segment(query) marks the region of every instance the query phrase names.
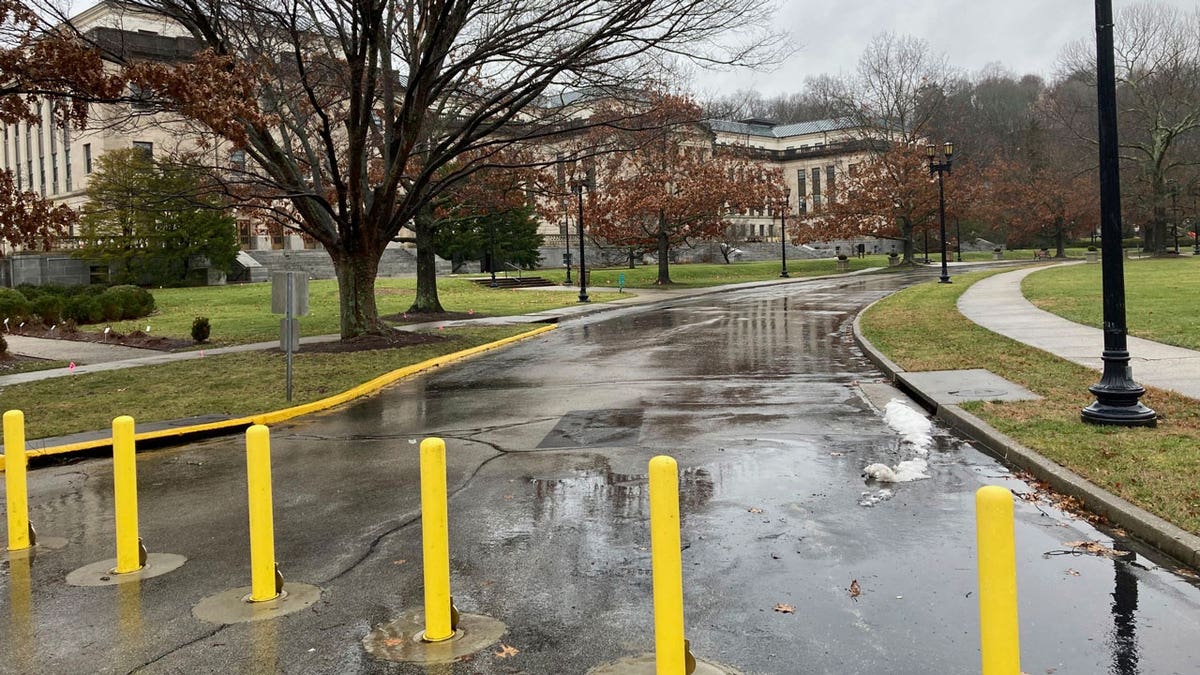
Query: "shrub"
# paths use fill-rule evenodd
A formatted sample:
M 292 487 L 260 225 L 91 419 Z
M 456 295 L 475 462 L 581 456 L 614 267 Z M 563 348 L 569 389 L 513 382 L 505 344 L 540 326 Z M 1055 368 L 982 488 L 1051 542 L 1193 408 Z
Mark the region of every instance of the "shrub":
M 104 320 L 104 312 L 96 296 L 88 294 L 79 294 L 68 299 L 63 310 L 63 315 L 66 319 L 74 321 L 78 325 L 100 322 Z
M 28 319 L 31 313 L 31 304 L 22 293 L 14 289 L 6 288 L 0 288 L 0 321 L 8 317 L 12 326 Z
M 102 294 L 101 298 L 110 297 L 115 300 L 120 308 L 120 315 L 119 320 L 125 320 L 134 319 L 149 315 L 154 310 L 155 304 L 152 294 L 143 288 L 129 285 L 120 285 L 109 288 Z
M 6 339 L 0 334 L 0 356 L 7 356 L 7 351 L 8 347 Z
M 64 302 L 61 297 L 54 295 L 44 294 L 37 297 L 31 304 L 31 309 L 32 313 L 40 318 L 43 324 L 47 326 L 58 324 L 61 320 L 64 308 Z
M 191 336 L 196 343 L 202 343 L 207 341 L 210 335 L 210 323 L 208 317 L 196 317 L 193 322 L 191 330 Z

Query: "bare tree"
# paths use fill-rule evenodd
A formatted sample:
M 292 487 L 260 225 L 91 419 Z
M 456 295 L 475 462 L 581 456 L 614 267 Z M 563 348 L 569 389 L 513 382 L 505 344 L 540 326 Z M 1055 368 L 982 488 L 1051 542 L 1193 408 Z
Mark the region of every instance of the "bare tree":
M 619 91 L 627 82 L 674 59 L 756 65 L 776 60 L 778 39 L 768 27 L 773 7 L 751 0 L 352 0 L 332 4 L 318 0 L 134 0 L 131 4 L 178 21 L 204 48 L 210 62 L 244 67 L 257 76 L 247 97 L 234 86 L 200 86 L 166 65 L 155 75 L 143 73 L 145 88 L 244 148 L 258 169 L 246 172 L 242 180 L 255 182 L 260 195 L 287 201 L 279 216 L 321 243 L 331 256 L 339 284 L 342 338 L 388 330 L 379 320 L 373 292 L 378 263 L 387 245 L 407 226 L 414 227 L 420 265 L 420 286 L 435 293 L 430 199 L 482 169 L 498 165 L 505 149 L 535 145 L 578 125 L 587 105 L 567 93 Z M 218 67 L 205 69 L 206 75 L 220 75 Z M 230 109 L 234 101 L 255 104 Z
M 920 140 L 944 103 L 944 91 L 953 74 L 944 56 L 931 53 L 928 43 L 918 38 L 886 32 L 875 36 L 860 57 L 855 75 L 840 91 L 832 87 L 827 95 L 842 101 L 842 107 L 853 116 L 863 130 L 885 126 L 898 141 L 913 142 Z
M 1146 223 L 1146 246 L 1157 255 L 1166 252 L 1168 221 L 1167 215 L 1173 179 L 1182 183 L 1200 158 L 1188 148 L 1195 148 L 1194 138 L 1200 129 L 1200 26 L 1200 11 L 1186 12 L 1161 4 L 1143 3 L 1126 7 L 1118 16 L 1114 30 L 1121 161 L 1133 180 L 1123 181 L 1123 188 L 1136 198 L 1124 200 L 1128 210 L 1146 209 L 1139 220 Z M 1061 61 L 1064 72 L 1047 109 L 1064 127 L 1072 129 L 1080 139 L 1095 143 L 1095 49 L 1092 41 L 1080 41 L 1065 48 Z

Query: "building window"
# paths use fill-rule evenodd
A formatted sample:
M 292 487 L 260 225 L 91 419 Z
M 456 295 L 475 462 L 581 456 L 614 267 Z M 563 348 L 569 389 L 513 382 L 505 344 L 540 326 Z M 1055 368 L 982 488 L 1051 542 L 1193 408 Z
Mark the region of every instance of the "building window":
M 244 150 L 232 150 L 229 155 L 229 159 L 230 167 L 238 171 L 245 171 L 246 167 L 246 154 Z
M 807 193 L 806 176 L 804 169 L 797 169 L 797 192 L 800 199 L 803 200 Z
M 89 174 L 92 173 L 92 160 L 91 143 L 83 144 L 84 159 L 85 163 L 85 174 Z
M 821 187 L 821 170 L 820 167 L 811 169 L 812 183 L 812 200 L 813 210 L 815 211 L 820 203 Z
M 145 153 L 146 158 L 149 159 L 153 157 L 153 142 L 135 141 L 133 143 L 133 147 Z
M 56 152 L 51 154 L 52 184 L 52 194 L 58 195 L 59 191 L 59 177 L 58 156 Z M 50 135 L 53 139 L 53 134 Z
M 39 156 L 39 163 L 40 193 L 43 198 L 46 196 L 46 184 L 47 186 L 44 156 Z
M 834 190 L 835 180 L 835 166 L 826 166 L 826 187 L 825 185 L 826 192 L 831 194 Z

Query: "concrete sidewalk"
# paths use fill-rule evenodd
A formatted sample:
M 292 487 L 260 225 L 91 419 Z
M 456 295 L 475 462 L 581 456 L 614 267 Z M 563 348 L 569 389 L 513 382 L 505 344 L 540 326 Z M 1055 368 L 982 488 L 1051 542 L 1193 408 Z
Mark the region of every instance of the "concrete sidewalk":
M 978 325 L 1017 341 L 1098 371 L 1102 370 L 1103 332 L 1099 329 L 1077 324 L 1040 309 L 1024 298 L 1020 287 L 1022 279 L 1041 268 L 1029 268 L 992 276 L 974 284 L 958 300 L 958 310 Z M 1173 391 L 1200 400 L 1200 352 L 1133 337 L 1127 339 L 1134 379 L 1139 384 Z

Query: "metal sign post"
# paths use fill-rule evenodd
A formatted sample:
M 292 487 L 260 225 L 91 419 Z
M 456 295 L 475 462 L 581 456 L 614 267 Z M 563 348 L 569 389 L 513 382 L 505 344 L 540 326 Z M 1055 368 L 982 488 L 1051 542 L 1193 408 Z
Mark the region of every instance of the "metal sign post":
M 272 312 L 277 314 L 281 313 L 285 315 L 281 322 L 281 335 L 280 348 L 286 353 L 286 399 L 289 403 L 292 399 L 293 379 L 293 353 L 299 349 L 299 328 L 297 316 L 302 316 L 308 314 L 308 297 L 307 276 L 292 271 L 272 273 Z

